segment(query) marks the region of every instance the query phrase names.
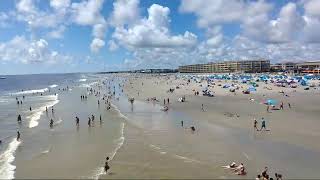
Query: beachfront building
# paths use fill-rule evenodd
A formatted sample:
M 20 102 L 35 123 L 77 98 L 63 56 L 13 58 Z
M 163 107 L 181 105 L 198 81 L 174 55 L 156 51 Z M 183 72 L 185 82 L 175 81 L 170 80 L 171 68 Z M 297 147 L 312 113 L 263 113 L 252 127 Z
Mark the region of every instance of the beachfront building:
M 289 62 L 285 62 L 283 63 L 278 63 L 270 65 L 270 71 L 275 72 L 295 72 L 297 68 L 296 65 L 297 67 L 297 63 Z
M 229 61 L 213 63 L 203 64 L 195 64 L 191 65 L 179 66 L 179 72 L 182 73 L 225 73 L 240 72 L 255 73 L 264 72 L 268 72 L 270 69 L 270 61 L 268 60 L 249 60 L 247 61 Z
M 308 62 L 298 63 L 296 66 L 297 70 L 299 73 L 316 74 L 320 74 L 320 61 L 311 61 L 313 62 Z

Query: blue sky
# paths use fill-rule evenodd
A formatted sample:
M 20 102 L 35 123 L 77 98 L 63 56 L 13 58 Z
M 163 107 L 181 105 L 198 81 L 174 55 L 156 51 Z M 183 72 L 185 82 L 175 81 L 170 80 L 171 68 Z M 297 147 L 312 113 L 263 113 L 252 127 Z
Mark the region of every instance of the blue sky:
M 121 70 L 147 68 L 175 68 L 179 65 L 217 61 L 256 59 L 269 59 L 273 62 L 319 60 L 320 54 L 320 35 L 317 31 L 320 27 L 320 0 L 173 0 L 162 1 L 158 0 L 15 0 L 15 1 L 0 1 L 0 74 L 58 73 L 69 72 L 88 72 Z

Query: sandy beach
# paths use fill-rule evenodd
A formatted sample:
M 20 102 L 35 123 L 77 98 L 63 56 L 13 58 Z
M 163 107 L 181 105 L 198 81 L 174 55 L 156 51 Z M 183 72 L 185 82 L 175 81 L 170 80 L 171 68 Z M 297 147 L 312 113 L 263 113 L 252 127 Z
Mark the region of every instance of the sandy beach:
M 320 135 L 319 117 L 320 97 L 319 89 L 304 90 L 301 86 L 297 88 L 277 87 L 272 84 L 266 84 L 263 82 L 258 82 L 259 86 L 254 93 L 246 94 L 240 92 L 249 85 L 244 84 L 236 93 L 232 93 L 217 84 L 222 84 L 231 83 L 231 80 L 216 81 L 216 86 L 210 88 L 214 93 L 216 97 L 208 97 L 200 95 L 194 95 L 195 90 L 201 92 L 203 88 L 207 86 L 207 82 L 192 82 L 188 83 L 186 79 L 178 78 L 174 75 L 168 76 L 141 75 L 136 77 L 130 77 L 125 86 L 125 91 L 129 97 L 135 97 L 141 101 L 145 101 L 149 98 L 155 97 L 160 101 L 156 104 L 164 105 L 163 100 L 170 99 L 169 112 L 173 111 L 181 113 L 193 120 L 192 123 L 185 126 L 196 126 L 197 130 L 197 136 L 204 136 L 208 138 L 191 142 L 190 146 L 186 146 L 186 148 L 193 148 L 193 146 L 208 146 L 209 151 L 220 151 L 228 155 L 219 157 L 213 160 L 212 167 L 217 167 L 217 163 L 221 165 L 227 164 L 233 161 L 238 162 L 243 162 L 247 165 L 248 177 L 252 177 L 266 166 L 274 172 L 280 171 L 289 178 L 300 178 L 305 177 L 314 178 L 319 176 L 312 166 L 316 166 L 317 162 L 316 154 L 320 152 L 320 146 L 317 142 Z M 263 102 L 270 97 L 284 103 L 284 110 L 271 110 L 267 113 L 266 106 Z M 260 120 L 263 116 L 266 120 L 267 128 L 271 131 L 254 131 L 253 126 L 254 117 L 258 120 L 258 128 L 260 128 Z M 204 160 L 208 162 L 213 157 L 208 154 L 202 153 Z M 230 176 L 229 172 L 223 172 L 217 177 Z M 178 99 L 184 95 L 187 102 L 179 102 Z M 177 124 L 185 118 L 178 117 Z M 173 93 L 167 92 L 171 88 L 175 89 Z M 291 108 L 287 107 L 290 102 Z M 273 88 L 269 90 L 264 87 Z M 202 109 L 202 103 L 204 107 L 204 112 Z M 279 92 L 284 91 L 285 95 Z M 216 139 L 221 135 L 221 139 Z

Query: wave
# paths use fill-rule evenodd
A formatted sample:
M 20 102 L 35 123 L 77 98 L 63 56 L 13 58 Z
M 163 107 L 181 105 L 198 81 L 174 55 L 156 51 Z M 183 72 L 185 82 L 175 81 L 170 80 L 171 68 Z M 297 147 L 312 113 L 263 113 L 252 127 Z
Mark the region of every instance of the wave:
M 38 126 L 39 122 L 38 121 L 43 113 L 46 109 L 47 106 L 48 108 L 53 106 L 59 102 L 58 98 L 58 94 L 54 96 L 54 100 L 51 101 L 47 103 L 43 106 L 34 110 L 32 114 L 26 117 L 28 119 L 30 119 L 29 124 L 29 128 L 32 128 Z
M 59 85 L 54 84 L 49 86 L 51 88 L 59 87 L 57 86 Z
M 82 84 L 78 87 L 84 87 L 89 88 L 94 85 L 98 83 L 96 80 L 95 82 L 94 82 L 87 84 Z
M 86 82 L 88 80 L 86 79 L 80 79 L 77 81 L 82 82 Z
M 14 93 L 11 94 L 13 95 L 23 95 L 28 94 L 39 93 L 43 93 L 49 90 L 48 88 L 43 88 L 45 89 L 36 89 L 32 90 L 22 91 Z
M 128 117 L 121 113 L 121 112 L 118 107 L 111 103 L 111 107 L 118 113 L 120 117 L 125 118 L 123 119 L 128 120 Z
M 10 143 L 6 151 L 1 154 L 0 157 L 0 179 L 13 179 L 16 167 L 12 164 L 10 164 L 14 161 L 15 157 L 14 154 L 18 147 L 21 143 L 21 141 L 17 141 L 15 137 Z

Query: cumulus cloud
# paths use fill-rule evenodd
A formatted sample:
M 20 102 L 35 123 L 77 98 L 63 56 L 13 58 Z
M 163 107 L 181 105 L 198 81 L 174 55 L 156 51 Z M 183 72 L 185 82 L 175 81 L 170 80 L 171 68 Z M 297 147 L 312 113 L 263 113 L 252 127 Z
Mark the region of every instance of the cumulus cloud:
M 77 3 L 72 3 L 71 8 L 72 6 L 72 17 L 74 22 L 80 25 L 94 25 L 103 22 L 104 20 L 103 16 L 100 13 L 101 10 L 104 2 L 104 0 L 87 0 Z
M 136 22 L 139 17 L 139 0 L 118 0 L 113 3 L 113 7 L 114 9 L 111 16 L 110 21 L 110 22 L 113 26 L 120 27 L 126 24 L 130 24 Z
M 103 47 L 104 47 L 105 43 L 104 40 L 98 38 L 94 38 L 91 43 L 90 46 L 91 51 L 96 53 L 100 51 L 99 50 Z
M 115 40 L 110 40 L 108 43 L 109 51 L 116 51 L 118 49 L 118 45 L 113 41 Z
M 56 51 L 49 49 L 49 45 L 47 41 L 43 39 L 33 40 L 35 41 L 30 41 L 23 36 L 16 36 L 8 42 L 0 43 L 0 61 L 7 62 L 12 62 L 28 64 L 33 63 L 49 63 L 66 62 L 70 62 L 73 58 L 70 56 L 60 54 Z
M 113 37 L 118 40 L 120 44 L 126 47 L 133 48 L 159 47 L 186 47 L 195 45 L 197 41 L 197 36 L 192 33 L 187 31 L 182 35 L 171 35 L 168 26 L 170 22 L 169 14 L 170 12 L 169 8 L 156 4 L 154 4 L 148 8 L 148 18 L 144 18 L 140 19 L 137 23 L 128 28 L 122 27 L 116 27 Z

